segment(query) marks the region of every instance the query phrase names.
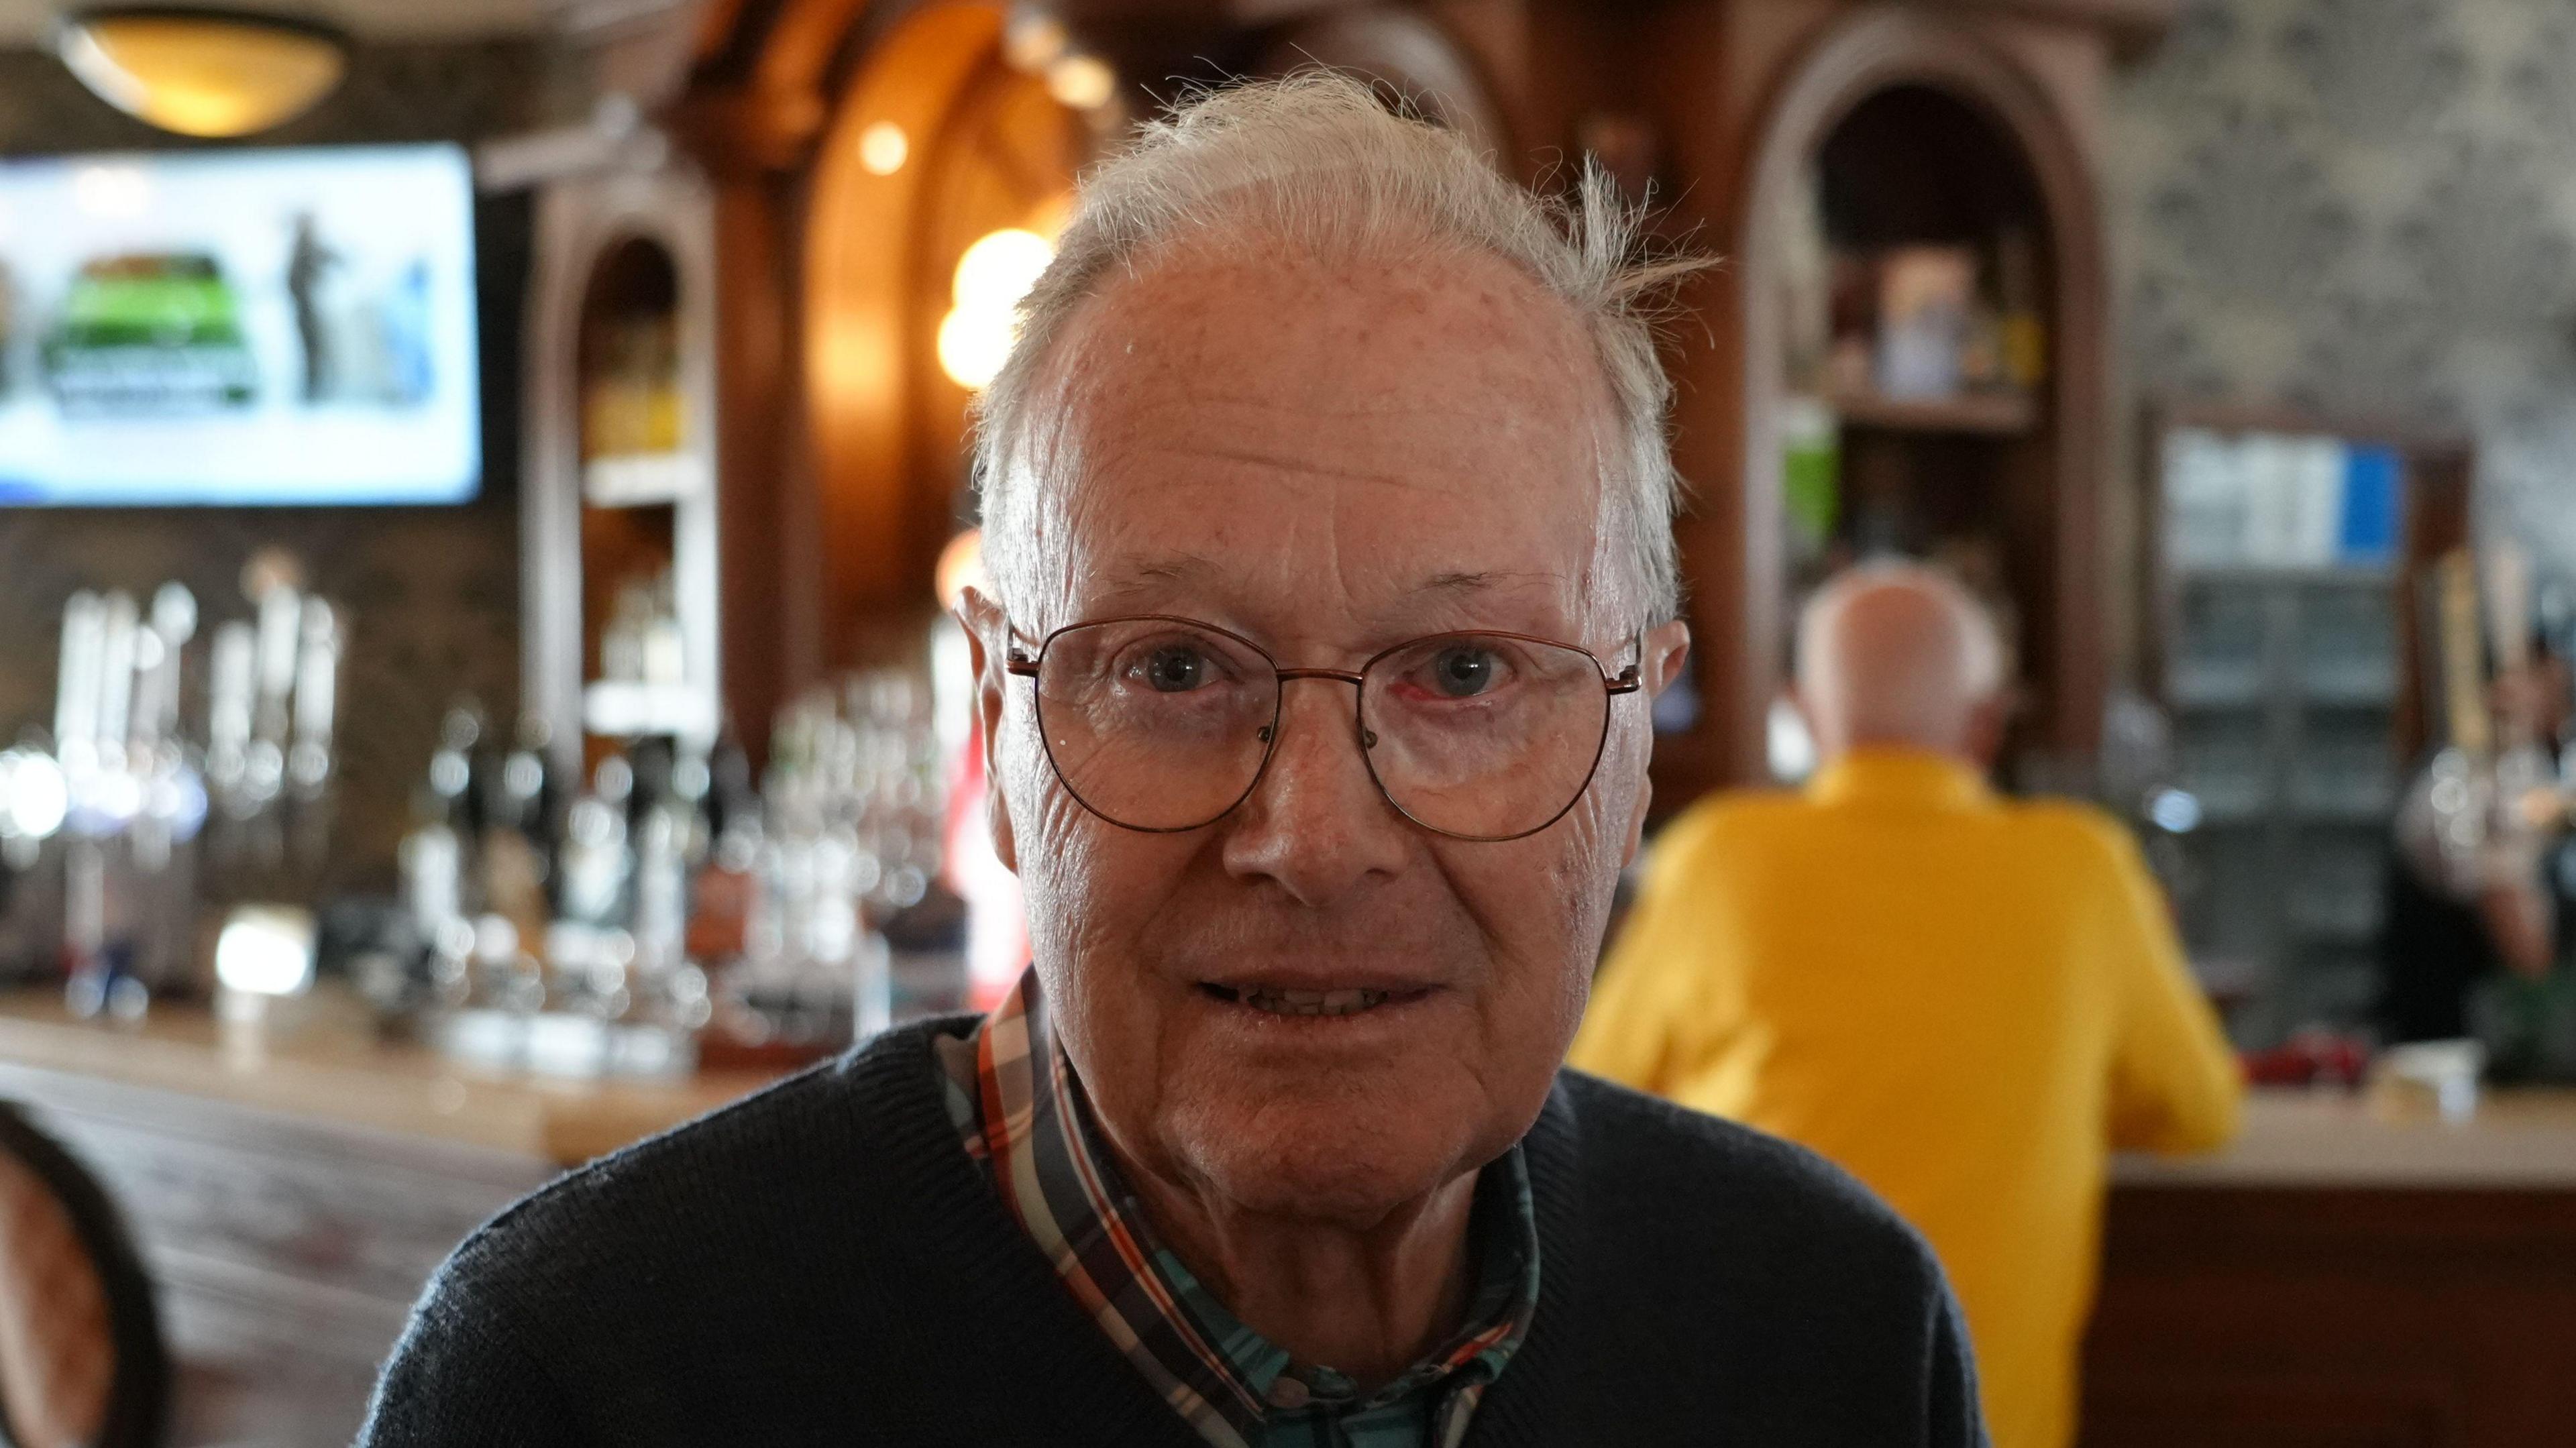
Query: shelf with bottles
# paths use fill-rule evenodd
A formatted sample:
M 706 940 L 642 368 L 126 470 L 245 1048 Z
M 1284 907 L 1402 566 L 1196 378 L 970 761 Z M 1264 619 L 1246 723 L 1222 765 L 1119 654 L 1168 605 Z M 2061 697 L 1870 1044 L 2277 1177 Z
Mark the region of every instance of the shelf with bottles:
M 2026 391 L 1973 392 L 1931 397 L 1893 396 L 1879 391 L 1836 388 L 1825 399 L 1834 418 L 1844 427 L 1903 432 L 1946 433 L 2008 437 L 2026 434 L 2038 425 L 2039 406 L 2033 394 Z
M 582 470 L 583 501 L 588 507 L 614 509 L 674 504 L 711 495 L 713 487 L 712 471 L 703 457 L 687 451 L 603 455 L 585 460 Z
M 671 570 L 666 567 L 648 576 L 624 578 L 616 587 L 597 636 L 595 672 L 583 689 L 583 723 L 588 733 L 613 740 L 655 735 L 707 740 L 715 733 L 717 707 L 710 693 L 694 684 L 689 674 L 685 636 L 678 613 Z
M 603 460 L 668 456 L 681 450 L 688 427 L 683 387 L 678 273 L 670 251 L 652 241 L 630 236 L 609 249 L 593 270 L 580 317 L 577 368 L 580 415 L 580 453 L 585 464 Z
M 2069 465 L 2064 389 L 2055 361 L 2058 260 L 2030 159 L 1991 115 L 1931 87 L 1898 84 L 1858 100 L 1827 128 L 1775 202 L 1762 203 L 1754 302 L 1776 325 L 1755 330 L 1769 352 L 1750 367 L 1778 390 L 1752 400 L 1763 415 L 1755 434 L 1777 445 L 1782 535 L 1773 616 L 1784 624 L 1815 585 L 1851 562 L 1892 555 L 1928 559 L 1963 575 L 2012 639 L 2028 704 L 2005 748 L 2005 776 L 2038 779 L 2051 761 L 2088 753 L 2101 691 L 2088 681 L 2101 662 L 2086 576 L 2064 556 L 2077 489 L 2095 484 Z M 1777 641 L 1755 642 L 1776 671 Z
M 2385 585 L 2402 543 L 2407 504 L 2407 467 L 2400 449 L 2383 441 L 2350 438 L 2325 429 L 2228 429 L 2188 424 L 2168 427 L 2158 439 L 2162 542 L 2166 563 L 2185 585 L 2231 582 L 2324 584 L 2366 588 Z
M 715 703 L 704 691 L 679 683 L 661 684 L 635 680 L 604 679 L 590 682 L 583 690 L 583 721 L 586 732 L 603 738 L 624 740 L 650 736 L 695 739 L 712 738 L 719 725 Z
M 403 898 L 413 943 L 365 988 L 381 1010 L 442 1049 L 492 1064 L 570 1075 L 665 1075 L 713 1064 L 788 1064 L 834 1051 L 899 1019 L 962 1005 L 965 988 L 959 903 L 939 884 L 947 846 L 948 748 L 925 689 L 910 674 L 876 673 L 817 690 L 781 713 L 760 780 L 730 733 L 703 745 L 646 736 L 611 748 L 581 777 L 557 766 L 541 718 L 531 717 L 503 756 L 470 709 L 450 714 L 403 860 Z
M 2271 981 L 2240 1019 L 2257 1024 L 2244 1041 L 2259 1048 L 2302 1026 L 2355 1027 L 2363 1017 L 2352 962 L 2367 953 L 2378 926 L 2380 878 L 2405 773 L 2423 746 L 2424 657 L 2410 600 L 2424 566 L 2466 534 L 2469 455 L 2460 443 L 2266 409 L 2189 405 L 2150 410 L 2146 470 L 2150 672 L 2172 712 L 2184 789 L 2212 791 L 2211 827 L 2183 839 L 2202 876 L 2243 875 L 2226 915 L 2186 911 L 2186 939 L 2195 954 L 2231 950 L 2264 963 Z
M 2002 137 L 1948 97 L 1917 87 L 1897 87 L 1863 102 L 1827 137 L 1812 162 L 1807 183 L 1780 214 L 1786 383 L 1791 394 L 1826 399 L 1846 426 L 2015 436 L 2037 428 L 2051 368 L 2044 225 L 2027 166 Z

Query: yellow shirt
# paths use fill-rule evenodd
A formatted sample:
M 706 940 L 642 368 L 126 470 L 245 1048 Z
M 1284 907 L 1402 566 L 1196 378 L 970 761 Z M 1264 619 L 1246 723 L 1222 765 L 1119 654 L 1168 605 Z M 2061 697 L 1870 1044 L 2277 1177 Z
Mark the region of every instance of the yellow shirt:
M 1939 1253 L 1969 1321 L 1995 1448 L 2062 1448 L 2073 1439 L 2080 1343 L 2097 1274 L 2100 1211 L 2109 1149 L 2206 1150 L 2236 1130 L 2242 1079 L 2215 1018 L 2184 963 L 2163 899 L 2126 832 L 2080 804 L 2002 801 L 1966 768 L 1925 753 L 1871 749 L 1830 767 L 1804 792 L 1716 797 L 1691 808 L 1659 838 L 1640 898 L 1600 977 L 1571 1057 L 1572 1065 L 1811 1146 L 1866 1182 L 1921 1231 Z

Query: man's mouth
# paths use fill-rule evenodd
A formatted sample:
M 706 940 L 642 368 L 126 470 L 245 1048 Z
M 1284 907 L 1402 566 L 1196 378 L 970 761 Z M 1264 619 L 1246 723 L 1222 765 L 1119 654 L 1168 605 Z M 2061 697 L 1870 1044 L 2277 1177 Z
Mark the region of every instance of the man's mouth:
M 1403 990 L 1356 988 L 1321 990 L 1248 985 L 1236 987 L 1202 981 L 1199 988 L 1211 997 L 1274 1015 L 1332 1017 L 1357 1015 L 1390 1003 L 1414 1000 L 1428 994 L 1425 989 Z

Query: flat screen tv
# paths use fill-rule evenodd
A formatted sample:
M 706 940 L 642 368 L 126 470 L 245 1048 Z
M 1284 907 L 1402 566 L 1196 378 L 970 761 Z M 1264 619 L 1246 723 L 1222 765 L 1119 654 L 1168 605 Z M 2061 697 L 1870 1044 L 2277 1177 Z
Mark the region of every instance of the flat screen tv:
M 480 484 L 481 441 L 472 190 L 466 154 L 449 144 L 0 159 L 0 505 L 305 505 L 453 503 L 471 499 Z

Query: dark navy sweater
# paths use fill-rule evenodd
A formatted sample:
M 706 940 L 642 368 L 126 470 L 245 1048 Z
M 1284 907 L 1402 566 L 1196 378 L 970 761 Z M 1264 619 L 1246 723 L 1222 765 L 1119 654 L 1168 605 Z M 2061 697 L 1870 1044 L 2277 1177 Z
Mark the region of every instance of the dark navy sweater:
M 904 1029 L 715 1114 L 594 1163 L 525 1198 L 467 1240 L 433 1280 L 386 1369 L 362 1442 L 371 1445 L 1092 1445 L 1205 1447 L 1081 1310 L 956 1138 L 928 1045 L 941 1023 Z M 1855 1181 L 1800 1148 L 1566 1071 L 1525 1142 L 1540 1232 L 1542 1293 L 1530 1335 L 1475 1412 L 1470 1445 L 1744 1445 L 1748 1448 L 1967 1448 L 1984 1443 L 1962 1320 L 1928 1248 Z

